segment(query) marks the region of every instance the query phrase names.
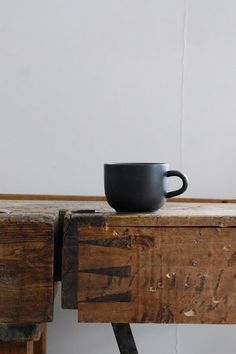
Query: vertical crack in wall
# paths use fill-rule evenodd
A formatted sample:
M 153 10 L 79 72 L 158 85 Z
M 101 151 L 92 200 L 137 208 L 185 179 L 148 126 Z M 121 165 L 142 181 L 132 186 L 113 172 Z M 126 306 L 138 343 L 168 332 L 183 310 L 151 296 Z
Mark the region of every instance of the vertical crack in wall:
M 175 325 L 175 341 L 174 354 L 179 354 L 179 336 L 178 325 L 179 324 Z
M 185 74 L 185 70 L 186 50 L 187 30 L 188 10 L 188 0 L 184 0 L 184 5 L 183 22 L 182 43 L 182 47 L 181 68 L 181 86 L 180 90 L 181 92 L 180 113 L 180 168 L 182 171 L 183 165 L 183 146 L 184 126 L 184 98 L 185 100 L 184 92 Z

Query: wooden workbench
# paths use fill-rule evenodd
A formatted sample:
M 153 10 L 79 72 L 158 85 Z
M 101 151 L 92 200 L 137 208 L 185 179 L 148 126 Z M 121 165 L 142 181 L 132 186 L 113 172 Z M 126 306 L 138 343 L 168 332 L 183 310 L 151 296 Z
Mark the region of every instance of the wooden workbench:
M 148 214 L 116 214 L 102 198 L 73 197 L 29 196 L 0 196 L 0 354 L 15 353 L 45 353 L 45 345 L 32 345 L 43 338 L 42 324 L 53 320 L 53 305 L 55 293 L 55 282 L 62 278 L 62 307 L 78 310 L 78 320 L 82 322 L 112 322 L 118 343 L 125 328 L 114 324 L 135 322 L 142 323 L 236 323 L 236 201 L 204 200 L 188 200 L 184 199 L 167 203 L 160 211 Z M 120 346 L 121 353 L 128 353 L 127 348 Z M 12 345 L 20 351 L 9 349 Z

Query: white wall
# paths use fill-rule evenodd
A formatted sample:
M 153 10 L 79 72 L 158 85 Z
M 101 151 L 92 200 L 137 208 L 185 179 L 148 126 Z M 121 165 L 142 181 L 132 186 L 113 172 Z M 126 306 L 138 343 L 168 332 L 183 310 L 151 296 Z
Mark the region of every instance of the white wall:
M 232 0 L 36 0 L 9 0 L 0 2 L 0 117 L 1 121 L 0 138 L 0 193 L 99 194 L 103 194 L 102 165 L 108 161 L 166 161 L 174 168 L 184 170 L 190 178 L 189 196 L 235 198 L 236 166 L 234 162 L 236 142 L 236 98 L 236 2 Z M 216 326 L 134 325 L 133 330 L 141 353 L 186 354 L 235 353 L 235 326 Z M 49 327 L 48 354 L 101 354 L 119 353 L 110 326 L 77 324 L 75 311 L 60 311 L 59 297 L 56 304 L 55 321 Z

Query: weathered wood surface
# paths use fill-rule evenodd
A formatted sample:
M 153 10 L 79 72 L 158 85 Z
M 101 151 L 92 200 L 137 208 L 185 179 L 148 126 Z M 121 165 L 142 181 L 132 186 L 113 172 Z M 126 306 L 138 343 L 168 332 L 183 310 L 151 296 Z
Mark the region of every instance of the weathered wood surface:
M 63 241 L 62 260 L 62 300 L 63 308 L 70 309 L 77 309 L 77 288 L 78 266 L 78 258 L 77 225 L 76 221 L 75 224 L 72 219 L 73 214 L 69 214 L 65 216 L 64 227 Z
M 60 280 L 61 255 L 63 222 L 64 213 L 68 210 L 88 208 L 88 203 L 83 201 L 68 201 L 0 200 L 0 323 L 30 323 L 47 322 L 52 320 L 53 306 L 54 280 Z M 96 202 L 97 206 L 100 202 Z
M 44 200 L 40 201 L 36 200 L 0 200 L 0 323 L 30 323 L 47 322 L 52 320 L 53 312 L 53 306 L 54 280 L 60 280 L 61 274 L 61 256 L 63 223 L 64 213 L 68 210 L 88 208 L 88 203 L 83 201 L 48 201 Z M 95 202 L 96 206 L 99 207 L 99 202 Z
M 57 214 L 39 214 L 19 212 L 12 211 L 10 214 L 0 214 L 0 323 L 30 323 L 47 322 L 52 320 L 53 307 L 54 273 L 53 275 L 54 257 L 54 235 L 58 218 Z
M 108 226 L 125 226 L 129 225 L 136 226 L 177 226 L 214 226 L 225 227 L 236 226 L 236 203 L 224 203 L 226 202 L 217 203 L 209 202 L 203 203 L 191 201 L 187 202 L 176 202 L 166 203 L 164 207 L 153 213 L 136 214 L 134 213 L 115 213 L 113 209 L 104 201 L 62 201 L 56 200 L 48 201 L 44 200 L 40 201 L 26 200 L 0 200 L 0 216 L 2 211 L 7 210 L 10 212 L 21 213 L 23 209 L 25 213 L 29 212 L 32 214 L 54 215 L 59 212 L 63 215 L 68 211 L 80 212 L 93 211 L 98 214 L 105 213 L 105 221 Z
M 0 324 L 0 341 L 8 342 L 11 341 L 27 341 L 31 340 L 38 341 L 40 338 L 45 329 L 45 324 Z
M 6 325 L 0 324 L 0 354 L 46 354 L 46 324 L 35 325 L 37 324 L 32 325 L 28 324 L 28 325 L 23 324 L 19 325 Z
M 73 211 L 80 210 L 96 210 L 100 212 L 109 212 L 113 213 L 114 211 L 105 201 L 95 200 L 88 200 L 90 201 L 83 200 L 79 201 L 55 200 L 10 200 L 0 200 L 0 214 L 8 213 L 11 214 L 12 212 L 19 213 L 27 213 L 39 215 L 55 215 L 55 213 L 70 211 L 75 210 Z
M 193 226 L 199 227 L 203 226 L 210 227 L 236 227 L 236 204 L 232 203 L 186 203 L 180 202 L 178 203 L 166 203 L 164 207 L 153 213 L 138 214 L 118 213 L 120 214 L 111 213 L 105 215 L 105 222 L 107 226 L 152 226 L 179 227 L 186 226 L 188 227 Z
M 15 342 L 8 343 L 4 342 L 0 342 L 0 354 L 34 354 L 33 347 L 33 343 L 32 341 L 29 341 L 25 342 L 21 342 L 23 343 Z
M 118 220 L 112 224 L 110 214 L 68 214 L 64 236 L 62 299 L 64 308 L 77 308 L 79 322 L 116 322 L 127 323 L 131 322 L 174 323 L 236 323 L 236 227 L 225 227 L 225 220 L 235 220 L 236 212 L 232 213 L 232 208 L 228 209 L 228 214 L 216 204 L 213 209 L 219 211 L 217 216 L 212 209 L 208 209 L 213 220 L 211 228 L 209 215 L 207 227 L 191 225 L 191 210 L 189 210 L 189 226 L 171 226 L 169 221 L 166 227 L 161 220 L 157 223 L 153 214 L 152 220 L 156 221 L 150 224 L 150 215 L 134 215 L 130 217 L 134 225 L 129 221 L 125 227 L 125 221 L 130 220 L 126 214 L 117 216 Z M 214 218 L 218 218 L 220 213 L 222 227 L 215 227 Z M 187 213 L 182 204 L 181 209 L 187 220 Z M 176 205 L 175 214 L 180 213 L 179 205 Z M 205 218 L 200 204 L 199 208 L 203 219 Z M 135 223 L 135 217 L 143 220 Z M 194 209 L 193 213 L 199 213 L 198 209 Z M 116 223 L 121 226 L 112 225 Z
M 39 340 L 35 340 L 34 343 L 34 354 L 46 354 L 47 350 L 47 328 L 44 324 L 44 327 Z
M 0 200 L 31 200 L 38 201 L 42 200 L 51 201 L 104 201 L 106 197 L 102 196 L 98 196 L 88 195 L 90 196 L 82 195 L 52 195 L 32 194 L 0 194 Z
M 234 291 L 234 261 L 236 250 L 235 244 L 236 208 L 234 201 L 230 203 L 215 203 L 211 200 L 201 203 L 192 201 L 168 203 L 160 210 L 155 213 L 139 214 L 116 214 L 103 200 L 25 200 L 0 200 L 0 211 L 6 210 L 5 214 L 0 212 L 0 322 L 13 323 L 25 322 L 29 323 L 50 321 L 52 317 L 53 293 L 56 267 L 59 275 L 62 241 L 60 237 L 64 231 L 63 266 L 63 282 L 62 286 L 63 308 L 79 308 L 79 320 L 87 322 L 167 322 L 190 323 L 235 323 L 234 301 L 232 295 Z M 53 271 L 53 258 L 59 261 Z M 54 242 L 58 252 L 53 256 Z M 219 280 L 216 297 L 213 292 Z M 199 239 L 198 233 L 204 236 Z
M 32 194 L 0 194 L 0 200 L 21 200 L 48 201 L 104 201 L 106 200 L 105 196 L 97 195 L 61 195 L 52 195 Z M 167 200 L 168 204 L 170 202 L 183 202 L 214 203 L 236 203 L 236 199 L 232 199 L 202 198 L 181 198 L 176 197 L 178 198 L 172 198 Z

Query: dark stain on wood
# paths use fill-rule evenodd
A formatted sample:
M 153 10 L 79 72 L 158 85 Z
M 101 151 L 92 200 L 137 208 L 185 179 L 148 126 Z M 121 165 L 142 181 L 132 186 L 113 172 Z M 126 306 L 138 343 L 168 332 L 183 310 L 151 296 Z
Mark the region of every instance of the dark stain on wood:
M 191 273 L 189 273 L 186 278 L 186 280 L 184 285 L 184 289 L 185 291 L 189 289 L 191 287 L 190 276 L 191 278 Z
M 1 215 L 0 220 L 0 322 L 9 324 L 22 323 L 27 323 L 48 322 L 52 320 L 53 312 L 54 288 L 54 241 L 57 230 L 58 216 L 58 212 L 52 212 L 43 214 L 31 212 L 26 213 L 22 212 L 15 213 L 13 212 L 9 215 Z
M 121 267 L 114 267 L 104 268 L 86 269 L 82 269 L 78 271 L 81 273 L 90 273 L 102 275 L 105 275 L 113 277 L 113 276 L 118 277 L 130 277 L 131 273 L 131 267 L 129 266 L 123 266 Z
M 235 264 L 236 262 L 236 252 L 234 252 L 229 259 L 227 264 L 229 265 L 227 266 L 231 266 Z
M 95 209 L 74 209 L 70 211 L 72 212 L 70 213 L 75 214 L 91 214 L 95 213 Z
M 170 282 L 170 286 L 171 288 L 175 288 L 176 286 L 176 274 L 174 273 L 172 274 L 171 275 Z
M 172 323 L 174 321 L 174 317 L 172 312 L 167 305 L 165 308 L 163 305 L 157 312 L 156 317 L 156 322 L 163 323 Z
M 226 311 L 223 317 L 222 316 L 219 322 L 220 323 L 227 323 L 228 313 L 228 311 Z
M 155 242 L 155 238 L 151 236 L 137 236 L 139 237 L 135 237 L 135 242 L 137 246 L 144 248 L 150 248 L 154 246 Z
M 72 309 L 77 307 L 77 289 L 78 267 L 78 260 L 77 262 L 78 253 L 77 244 L 78 246 L 77 237 L 77 224 L 71 217 L 71 215 L 66 215 L 64 221 L 64 230 L 62 260 L 63 267 L 62 268 L 62 308 Z
M 40 334 L 40 325 L 38 324 L 0 324 L 0 341 L 21 341 L 38 339 L 38 338 Z
M 210 311 L 214 311 L 218 305 L 219 304 L 209 304 L 207 308 L 208 313 Z
M 103 213 L 94 213 L 90 214 L 73 214 L 73 218 L 78 220 L 80 226 L 100 227 L 104 227 L 105 225 L 105 218 Z
M 141 322 L 144 323 L 145 323 L 148 318 L 148 314 L 145 310 L 143 314 L 142 313 Z
M 124 249 L 130 249 L 131 247 L 131 236 L 126 236 L 128 237 L 116 237 L 108 239 L 104 239 L 86 240 L 79 240 L 80 245 L 81 244 L 88 244 L 96 246 L 109 247 L 119 248 Z
M 200 278 L 200 283 L 199 285 L 195 287 L 195 292 L 199 294 L 203 291 L 205 282 L 207 278 L 207 276 L 205 275 L 201 275 Z

